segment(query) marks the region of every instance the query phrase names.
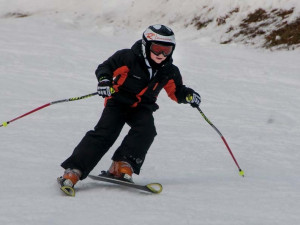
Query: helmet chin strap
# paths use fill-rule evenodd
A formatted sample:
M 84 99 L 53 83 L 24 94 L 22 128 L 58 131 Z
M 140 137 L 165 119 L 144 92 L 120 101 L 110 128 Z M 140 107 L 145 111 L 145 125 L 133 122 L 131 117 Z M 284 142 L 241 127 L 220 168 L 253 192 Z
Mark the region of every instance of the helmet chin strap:
M 157 72 L 157 71 L 154 67 L 154 71 L 153 68 L 150 63 L 147 57 L 146 49 L 144 44 L 142 44 L 142 51 L 146 65 L 147 65 L 147 69 L 148 69 L 150 76 L 150 80 Z
M 146 48 L 144 43 L 142 43 L 142 52 L 145 59 L 147 59 Z

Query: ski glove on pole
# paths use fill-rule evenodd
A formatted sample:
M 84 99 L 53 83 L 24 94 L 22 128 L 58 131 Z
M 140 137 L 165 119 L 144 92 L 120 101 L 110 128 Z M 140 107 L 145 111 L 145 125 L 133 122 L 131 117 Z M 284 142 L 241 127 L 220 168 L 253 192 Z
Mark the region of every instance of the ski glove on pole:
M 201 97 L 197 92 L 193 91 L 193 92 L 187 95 L 186 97 L 186 101 L 191 104 L 191 106 L 195 108 L 198 107 L 199 107 L 199 106 L 201 102 Z
M 114 89 L 112 88 L 112 84 L 111 80 L 107 79 L 108 78 L 104 77 L 99 81 L 97 89 L 98 95 L 103 97 L 107 97 L 112 96 L 110 95 L 114 93 Z

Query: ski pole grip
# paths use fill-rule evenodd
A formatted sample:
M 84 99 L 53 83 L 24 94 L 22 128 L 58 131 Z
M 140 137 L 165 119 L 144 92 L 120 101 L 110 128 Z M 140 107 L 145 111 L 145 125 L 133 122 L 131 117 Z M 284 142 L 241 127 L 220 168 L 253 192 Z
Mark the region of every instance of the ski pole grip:
M 114 88 L 112 87 L 110 87 L 110 91 L 112 95 L 113 94 L 116 92 Z
M 186 101 L 189 102 L 191 102 L 193 98 L 194 97 L 190 94 L 189 93 L 186 97 Z

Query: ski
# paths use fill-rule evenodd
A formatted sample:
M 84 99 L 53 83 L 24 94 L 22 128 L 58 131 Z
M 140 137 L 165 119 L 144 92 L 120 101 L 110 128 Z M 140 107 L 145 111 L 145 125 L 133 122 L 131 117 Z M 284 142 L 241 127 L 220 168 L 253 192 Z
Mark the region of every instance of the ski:
M 66 195 L 74 197 L 75 195 L 75 189 L 73 187 L 69 186 L 63 184 L 63 179 L 62 177 L 58 177 L 57 180 L 58 183 L 60 187 L 60 191 L 61 189 Z
M 146 185 L 142 185 L 127 181 L 126 181 L 112 177 L 106 174 L 107 173 L 103 173 L 99 175 L 88 175 L 88 177 L 94 180 L 112 183 L 115 184 L 132 188 L 144 191 L 146 192 L 158 194 L 162 192 L 163 188 L 161 184 L 157 183 L 150 183 Z
M 88 177 L 94 180 L 112 183 L 117 185 L 124 186 L 135 189 L 143 191 L 150 193 L 158 194 L 162 192 L 163 188 L 161 184 L 157 183 L 150 183 L 146 185 L 142 185 L 127 181 L 115 178 L 110 176 L 105 173 L 103 173 L 99 175 L 88 175 Z M 62 192 L 68 196 L 70 196 L 74 197 L 75 195 L 75 191 L 74 187 L 66 185 L 63 184 L 63 178 L 58 176 L 57 181 L 58 183 Z

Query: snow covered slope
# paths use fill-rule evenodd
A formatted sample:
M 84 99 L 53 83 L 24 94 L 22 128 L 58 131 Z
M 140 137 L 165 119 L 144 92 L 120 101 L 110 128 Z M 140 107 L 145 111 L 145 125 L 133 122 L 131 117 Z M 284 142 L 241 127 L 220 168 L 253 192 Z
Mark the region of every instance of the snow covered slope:
M 87 28 L 97 30 L 107 34 L 121 35 L 128 30 L 131 32 L 141 32 L 150 24 L 160 23 L 172 25 L 172 27 L 176 32 L 178 38 L 188 40 L 208 40 L 213 42 L 226 44 L 231 43 L 238 43 L 247 44 L 257 47 L 276 48 L 281 47 L 292 49 L 300 46 L 300 2 L 296 0 L 194 0 L 187 1 L 173 0 L 117 0 L 113 1 L 105 0 L 89 0 L 85 1 L 73 0 L 59 1 L 61 0 L 45 0 L 41 1 L 37 0 L 0 0 L 0 16 L 5 17 L 44 16 L 46 15 L 52 18 L 60 18 L 60 22 L 67 26 L 74 28 Z
M 94 225 L 147 224 L 244 225 L 271 225 L 294 224 L 299 223 L 300 191 L 299 169 L 300 107 L 299 50 L 274 52 L 237 45 L 218 45 L 209 36 L 197 38 L 197 32 L 190 27 L 186 29 L 174 22 L 174 28 L 178 41 L 173 61 L 180 68 L 185 84 L 197 90 L 202 96 L 201 108 L 211 121 L 221 130 L 245 174 L 245 178 L 240 177 L 236 167 L 218 134 L 204 121 L 198 111 L 186 105 L 177 105 L 162 91 L 158 100 L 160 108 L 155 114 L 158 135 L 148 154 L 140 176 L 135 176 L 134 180 L 140 184 L 155 181 L 163 183 L 164 189 L 160 195 L 151 195 L 87 179 L 77 184 L 78 191 L 75 198 L 63 196 L 56 183 L 56 177 L 61 175 L 63 171 L 59 164 L 69 155 L 85 133 L 95 125 L 103 109 L 103 99 L 97 96 L 76 102 L 54 105 L 0 128 L 0 224 L 11 225 L 78 225 L 85 224 Z M 126 18 L 118 14 L 142 4 L 136 1 L 123 1 L 122 8 L 110 1 L 88 1 L 84 4 L 78 1 L 25 1 L 0 1 L 1 18 L 0 24 L 0 122 L 7 121 L 48 102 L 95 92 L 97 83 L 93 72 L 99 64 L 118 49 L 128 47 L 141 37 L 141 33 L 151 22 L 148 14 L 138 19 L 137 11 L 130 14 L 136 16 L 137 25 L 124 19 L 124 23 L 105 21 L 101 15 L 116 15 L 116 22 Z M 96 174 L 110 165 L 110 157 L 128 130 L 126 126 L 120 138 L 92 173 Z M 282 6 L 282 1 L 271 1 L 275 7 Z M 20 17 L 12 12 L 27 14 L 32 16 Z M 141 0 L 153 13 L 153 6 Z M 98 14 L 97 6 L 106 10 Z M 140 8 L 140 16 L 146 9 Z M 231 1 L 222 1 L 228 6 Z M 297 1 L 286 1 L 297 5 Z M 169 19 L 167 25 L 172 26 Z

